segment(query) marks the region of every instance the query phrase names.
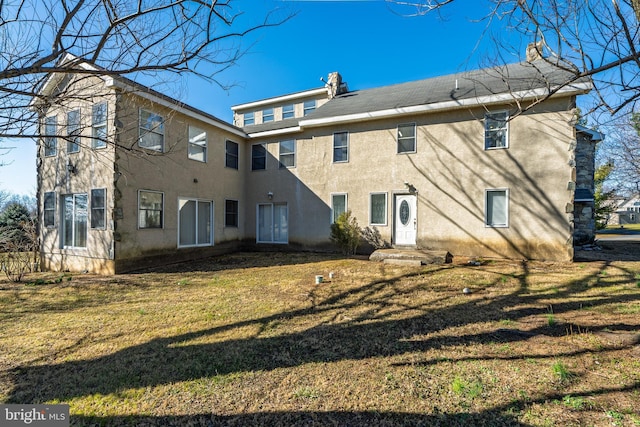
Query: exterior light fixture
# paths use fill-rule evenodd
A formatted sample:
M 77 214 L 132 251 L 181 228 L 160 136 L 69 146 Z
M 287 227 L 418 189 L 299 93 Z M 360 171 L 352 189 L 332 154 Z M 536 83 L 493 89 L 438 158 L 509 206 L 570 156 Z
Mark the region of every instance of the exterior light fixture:
M 273 192 L 269 191 L 267 194 L 268 199 L 271 200 L 273 199 Z
M 413 184 L 409 184 L 411 183 L 405 181 L 404 184 L 408 191 L 413 194 L 417 193 L 417 190 Z

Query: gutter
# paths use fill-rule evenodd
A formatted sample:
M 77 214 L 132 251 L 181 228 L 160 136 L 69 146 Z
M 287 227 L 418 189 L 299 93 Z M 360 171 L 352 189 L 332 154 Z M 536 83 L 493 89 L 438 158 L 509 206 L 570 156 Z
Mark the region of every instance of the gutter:
M 381 119 L 430 112 L 453 110 L 482 105 L 504 104 L 515 99 L 522 101 L 539 99 L 549 95 L 549 90 L 545 88 L 493 95 L 489 95 L 472 98 L 439 102 L 431 104 L 426 104 L 366 112 L 334 116 L 315 119 L 301 119 L 297 126 L 288 128 L 252 133 L 247 133 L 250 138 L 257 138 L 299 132 L 307 128 L 336 124 L 350 123 L 376 119 Z M 553 93 L 551 97 L 567 94 L 586 94 L 592 89 L 592 84 L 588 82 L 567 85 Z M 586 129 L 582 131 L 593 133 L 602 134 Z

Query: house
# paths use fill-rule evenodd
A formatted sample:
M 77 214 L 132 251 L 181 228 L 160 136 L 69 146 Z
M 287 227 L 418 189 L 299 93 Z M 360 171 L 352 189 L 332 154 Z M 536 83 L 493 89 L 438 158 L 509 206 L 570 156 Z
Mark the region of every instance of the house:
M 617 199 L 611 203 L 615 203 L 615 211 L 612 212 L 607 222 L 608 225 L 617 225 L 636 224 L 640 223 L 640 194 L 634 194 L 629 197 Z
M 572 260 L 574 243 L 594 240 L 593 181 L 595 143 L 603 136 L 575 124 L 576 97 L 591 90 L 587 80 L 557 89 L 568 76 L 541 59 L 366 90 L 350 90 L 337 72 L 329 74 L 326 86 L 233 106 L 233 125 L 125 78 L 90 75 L 91 65 L 83 64 L 84 72 L 70 77 L 51 76 L 32 106 L 39 111 L 43 135 L 38 152 L 38 191 L 41 225 L 42 265 L 46 269 L 116 273 L 168 261 L 176 261 L 244 249 L 332 250 L 329 240 L 330 225 L 344 210 L 351 210 L 361 226 L 377 227 L 384 239 L 394 245 L 447 250 L 455 255 L 562 260 Z

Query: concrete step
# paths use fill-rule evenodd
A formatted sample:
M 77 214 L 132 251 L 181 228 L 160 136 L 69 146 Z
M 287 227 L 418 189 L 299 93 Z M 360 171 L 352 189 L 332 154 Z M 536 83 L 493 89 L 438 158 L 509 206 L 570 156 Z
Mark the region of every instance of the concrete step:
M 380 249 L 375 251 L 371 254 L 369 259 L 373 261 L 380 261 L 390 263 L 409 265 L 423 265 L 434 264 L 439 265 L 452 262 L 452 255 L 446 251 L 437 251 L 412 248 L 393 248 L 391 249 Z

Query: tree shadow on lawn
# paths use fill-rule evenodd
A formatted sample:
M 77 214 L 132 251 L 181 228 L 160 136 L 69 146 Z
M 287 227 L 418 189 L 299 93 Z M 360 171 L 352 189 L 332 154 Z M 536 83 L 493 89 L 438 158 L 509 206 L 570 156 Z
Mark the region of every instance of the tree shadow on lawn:
M 212 414 L 200 414 L 185 416 L 131 416 L 97 417 L 71 416 L 71 424 L 84 425 L 119 426 L 182 426 L 186 425 L 195 426 L 227 426 L 232 427 L 259 426 L 288 427 L 303 426 L 307 427 L 320 426 L 378 427 L 397 426 L 503 426 L 525 427 L 528 425 L 519 422 L 513 415 L 501 413 L 493 410 L 476 413 L 435 414 L 431 415 L 412 413 L 364 411 L 360 412 L 335 411 L 327 412 L 299 411 L 287 412 L 263 412 L 224 416 Z
M 409 291 L 396 285 L 405 278 L 413 276 L 412 290 L 420 288 L 418 277 L 433 274 L 443 268 L 373 282 L 318 301 L 311 307 L 165 338 L 160 338 L 91 360 L 76 360 L 55 364 L 17 367 L 8 373 L 13 386 L 6 403 L 32 403 L 68 400 L 97 393 L 106 395 L 128 389 L 161 385 L 239 372 L 265 371 L 317 362 L 332 362 L 393 356 L 458 345 L 495 342 L 499 330 L 463 335 L 421 338 L 450 328 L 478 322 L 498 322 L 506 317 L 514 320 L 533 315 L 545 316 L 549 305 L 537 302 L 549 298 L 549 294 L 528 292 L 528 264 L 524 262 L 520 274 L 512 275 L 521 283 L 515 292 L 491 298 L 481 297 L 481 292 L 472 295 L 462 303 L 441 308 L 428 307 L 434 302 L 422 305 L 402 306 L 390 300 L 393 295 Z M 260 332 L 251 337 L 196 345 L 191 341 L 215 336 L 233 329 L 259 325 Z M 270 325 L 289 322 L 307 316 L 313 316 L 316 325 L 304 331 L 275 335 L 277 329 L 262 334 Z M 588 288 L 583 283 L 595 280 L 598 272 L 560 286 L 553 298 L 575 297 Z M 640 297 L 636 291 L 588 298 L 588 304 L 594 307 L 608 304 L 637 301 Z M 540 326 L 523 334 L 513 333 L 498 338 L 502 341 L 525 341 L 533 335 L 564 335 L 563 329 Z M 578 301 L 553 305 L 555 315 L 581 308 L 582 303 Z M 349 413 L 356 426 L 357 416 L 378 416 L 374 413 Z M 619 281 L 631 281 L 635 273 L 628 270 Z M 299 413 L 300 422 L 316 413 Z M 495 282 L 486 286 L 499 285 L 502 274 L 497 272 Z M 618 328 L 632 330 L 639 326 L 620 324 Z M 426 424 L 439 419 L 434 416 L 419 422 Z M 453 425 L 462 419 L 462 413 L 450 420 Z M 594 330 L 576 324 L 576 330 Z M 511 309 L 536 303 L 535 307 Z M 345 321 L 342 317 L 345 313 L 353 317 Z M 515 425 L 508 419 L 504 419 L 505 425 Z M 395 414 L 402 419 L 406 414 Z M 539 355 L 521 356 L 533 358 Z
M 162 273 L 189 273 L 218 271 L 241 268 L 274 267 L 289 265 L 313 264 L 319 262 L 345 259 L 343 255 L 337 253 L 323 252 L 298 252 L 281 250 L 270 252 L 265 257 L 265 252 L 258 251 L 252 252 L 237 252 L 184 261 L 178 261 L 132 271 L 128 274 L 132 275 Z M 369 259 L 364 255 L 354 255 L 353 258 L 360 259 Z

